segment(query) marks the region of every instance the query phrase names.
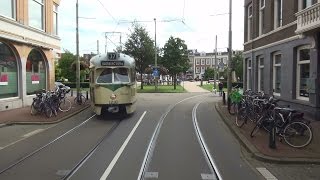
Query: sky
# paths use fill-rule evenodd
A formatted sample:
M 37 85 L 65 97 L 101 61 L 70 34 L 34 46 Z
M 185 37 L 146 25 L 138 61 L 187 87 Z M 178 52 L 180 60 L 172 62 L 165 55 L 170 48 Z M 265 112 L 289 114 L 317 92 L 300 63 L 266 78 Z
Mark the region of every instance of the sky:
M 105 32 L 121 32 L 121 43 L 125 43 L 132 30 L 131 22 L 135 20 L 146 29 L 150 36 L 154 41 L 155 33 L 155 25 L 154 18 L 156 18 L 156 28 L 157 46 L 161 48 L 166 43 L 170 36 L 177 37 L 185 41 L 189 49 L 196 49 L 200 52 L 213 52 L 215 48 L 215 38 L 217 35 L 217 47 L 218 51 L 225 51 L 228 46 L 229 14 L 229 0 L 78 0 L 79 6 L 79 45 L 80 55 L 92 53 L 97 53 L 97 40 L 99 40 L 99 49 L 100 53 L 105 53 L 105 44 L 107 47 L 107 51 L 113 51 L 115 47 L 120 45 L 120 33 L 108 33 L 106 41 Z M 76 53 L 76 0 L 62 0 L 59 7 L 58 33 L 61 39 L 61 48 L 62 52 L 66 50 Z M 242 0 L 232 0 L 232 48 L 235 50 L 243 50 L 244 9 Z

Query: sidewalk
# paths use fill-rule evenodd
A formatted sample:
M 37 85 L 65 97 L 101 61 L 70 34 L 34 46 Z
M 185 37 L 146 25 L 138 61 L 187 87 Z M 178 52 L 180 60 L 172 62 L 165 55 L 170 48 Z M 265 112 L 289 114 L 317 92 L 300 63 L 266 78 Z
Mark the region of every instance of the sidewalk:
M 200 85 L 200 80 L 198 83 L 197 81 L 193 82 L 187 81 L 185 81 L 180 84 L 183 86 L 184 86 L 185 90 L 189 92 L 209 92 L 209 91 L 202 88 L 197 85 Z M 206 83 L 204 82 L 203 82 L 204 84 Z M 185 84 L 182 84 L 183 83 Z
M 222 102 L 218 102 L 215 107 L 219 114 L 231 131 L 239 141 L 256 159 L 268 162 L 281 163 L 287 163 L 298 164 L 305 163 L 316 164 L 320 164 L 320 121 L 312 121 L 311 125 L 313 133 L 313 138 L 310 144 L 306 147 L 300 149 L 291 147 L 285 143 L 285 141 L 280 142 L 278 137 L 276 143 L 276 149 L 272 149 L 268 147 L 269 141 L 269 134 L 262 130 L 260 130 L 256 136 L 252 138 L 250 137 L 250 133 L 254 126 L 252 123 L 245 124 L 242 128 L 238 128 L 235 124 L 235 116 L 230 115 L 228 112 L 227 106 L 222 104 Z
M 7 125 L 20 124 L 47 124 L 56 123 L 64 120 L 80 112 L 89 107 L 90 107 L 90 102 L 87 102 L 86 105 L 79 105 L 73 104 L 73 101 L 74 97 L 69 97 L 70 101 L 72 102 L 72 106 L 70 110 L 67 112 L 58 112 L 57 116 L 52 115 L 52 117 L 51 118 L 47 118 L 44 114 L 31 115 L 30 110 L 30 106 L 26 106 L 26 107 L 9 110 L 0 112 L 0 127 L 3 126 Z

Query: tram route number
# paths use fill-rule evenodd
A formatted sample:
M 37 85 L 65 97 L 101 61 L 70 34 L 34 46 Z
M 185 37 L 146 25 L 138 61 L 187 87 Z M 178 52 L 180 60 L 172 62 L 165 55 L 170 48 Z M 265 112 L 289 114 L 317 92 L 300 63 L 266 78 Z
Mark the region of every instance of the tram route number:
M 124 61 L 101 61 L 101 66 L 124 66 Z

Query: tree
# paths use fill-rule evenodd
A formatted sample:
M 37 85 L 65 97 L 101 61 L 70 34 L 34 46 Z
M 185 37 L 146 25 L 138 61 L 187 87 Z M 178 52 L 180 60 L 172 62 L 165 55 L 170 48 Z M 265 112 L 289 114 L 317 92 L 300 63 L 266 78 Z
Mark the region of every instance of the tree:
M 136 71 L 140 73 L 141 77 L 141 89 L 143 89 L 143 83 L 144 85 L 143 78 L 143 74 L 145 70 L 148 66 L 154 62 L 154 55 L 155 50 L 153 42 L 145 28 L 140 25 L 136 23 L 133 23 L 132 28 L 133 26 L 133 30 L 129 36 L 129 37 L 125 44 L 123 52 L 131 56 L 135 59 L 136 67 Z
M 176 89 L 176 84 L 177 78 L 177 74 L 186 72 L 189 68 L 189 62 L 188 55 L 187 46 L 184 41 L 179 38 L 173 38 L 172 35 L 166 43 L 163 49 L 163 56 L 161 62 L 163 66 L 167 68 L 169 72 L 168 72 L 174 79 L 174 89 Z
M 241 82 L 242 82 L 243 76 L 243 55 L 241 51 L 239 51 L 236 53 L 235 54 L 232 59 L 233 66 L 236 73 L 236 76 L 239 77 Z
M 59 61 L 59 65 L 58 65 L 61 70 L 61 74 L 60 72 L 61 78 L 67 78 L 69 81 L 74 82 L 76 81 L 76 72 L 71 70 L 72 63 L 76 60 L 76 56 L 71 53 L 70 51 L 66 50 L 66 52 L 62 54 L 60 59 Z
M 206 79 L 214 78 L 214 69 L 213 68 L 209 68 L 205 70 L 204 77 Z

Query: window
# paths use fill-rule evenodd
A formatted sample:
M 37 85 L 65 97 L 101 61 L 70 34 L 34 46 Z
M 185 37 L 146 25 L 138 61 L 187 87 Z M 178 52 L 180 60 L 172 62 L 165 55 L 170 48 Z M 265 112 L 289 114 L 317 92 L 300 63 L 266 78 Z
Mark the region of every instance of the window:
M 263 34 L 264 24 L 264 14 L 265 4 L 265 0 L 260 0 L 259 17 L 259 36 Z
M 46 89 L 46 70 L 44 58 L 40 51 L 36 49 L 33 49 L 29 54 L 27 59 L 26 66 L 26 75 L 27 91 L 27 95 L 35 94 L 39 89 Z
M 200 72 L 200 68 L 198 67 L 196 67 L 196 73 L 199 74 Z
M 264 58 L 261 56 L 259 56 L 258 59 L 258 90 L 259 92 L 263 92 L 264 90 Z
M 10 47 L 0 41 L 0 99 L 13 97 L 17 97 L 18 95 L 18 75 L 17 60 L 13 52 L 10 48 Z
M 273 58 L 273 94 L 279 96 L 280 96 L 281 90 L 281 58 L 282 58 L 280 53 L 274 53 Z
M 101 73 L 99 77 L 97 79 L 97 83 L 112 83 L 112 69 L 110 68 L 105 68 Z
M 253 13 L 252 7 L 252 3 L 248 6 L 247 11 L 248 15 L 247 22 L 247 39 L 248 41 L 252 39 L 252 32 L 251 34 L 252 30 L 252 11 Z
M 204 74 L 205 72 L 205 67 L 202 66 L 201 69 L 201 74 Z
M 206 60 L 206 65 L 210 65 L 210 59 L 208 57 Z
M 58 5 L 54 3 L 53 8 L 53 33 L 54 35 L 58 35 Z
M 120 83 L 125 82 L 123 83 L 128 83 L 129 81 L 128 69 L 126 68 L 115 68 L 114 70 L 113 68 L 114 76 L 114 82 L 116 83 Z
M 307 83 L 310 77 L 310 47 L 308 46 L 305 46 L 298 48 L 297 71 L 297 99 L 306 100 L 308 101 L 309 100 L 308 83 Z
M 251 77 L 252 68 L 251 63 L 251 59 L 247 59 L 247 89 L 251 89 L 251 80 L 252 82 Z
M 282 8 L 283 10 L 282 6 L 283 4 L 282 5 L 282 0 L 273 0 L 275 1 L 274 6 L 274 27 L 275 29 L 281 26 L 282 26 Z
M 205 65 L 205 59 L 201 59 L 201 65 Z
M 35 28 L 39 29 L 44 30 L 44 15 L 45 17 L 44 8 L 44 0 L 29 0 L 29 25 Z
M 15 4 L 15 0 L 1 0 L 0 3 L 0 14 L 7 17 L 15 19 L 15 15 L 16 9 Z
M 196 59 L 196 65 L 200 65 L 200 59 Z

